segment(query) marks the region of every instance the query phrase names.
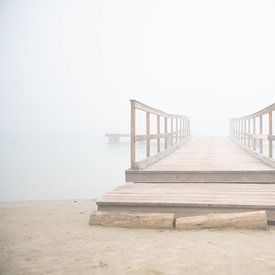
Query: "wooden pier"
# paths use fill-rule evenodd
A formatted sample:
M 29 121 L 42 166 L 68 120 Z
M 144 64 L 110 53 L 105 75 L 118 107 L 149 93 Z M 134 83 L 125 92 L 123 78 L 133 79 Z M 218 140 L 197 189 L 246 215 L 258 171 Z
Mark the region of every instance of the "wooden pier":
M 186 116 L 171 115 L 133 100 L 131 100 L 131 166 L 126 172 L 126 182 L 103 196 L 97 202 L 98 211 L 125 211 L 163 213 L 173 213 L 178 217 L 215 213 L 225 213 L 260 210 L 266 210 L 269 223 L 275 223 L 275 183 L 274 136 L 272 126 L 272 116 L 275 109 L 275 104 L 249 116 L 230 120 L 230 137 L 190 137 L 190 119 Z M 136 135 L 137 122 L 136 117 L 136 111 L 146 112 L 146 133 L 142 135 Z M 138 161 L 136 159 L 136 144 L 140 141 L 146 141 L 146 159 Z M 155 155 L 151 155 L 151 140 L 157 140 L 157 151 Z M 156 116 L 156 133 L 151 132 L 151 116 Z M 264 154 L 263 143 L 267 141 L 267 154 Z M 263 119 L 267 119 L 267 127 L 263 128 Z M 164 147 L 161 151 L 161 139 L 163 139 Z

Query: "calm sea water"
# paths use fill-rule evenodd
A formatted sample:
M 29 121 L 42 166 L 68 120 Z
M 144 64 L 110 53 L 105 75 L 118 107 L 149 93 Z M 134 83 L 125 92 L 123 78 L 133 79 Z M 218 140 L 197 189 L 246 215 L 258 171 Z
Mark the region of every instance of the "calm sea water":
M 124 182 L 124 173 L 125 169 L 129 168 L 129 141 L 114 145 L 108 144 L 106 140 L 103 138 L 95 140 L 48 140 L 4 140 L 0 141 L 0 200 L 21 200 L 52 199 L 97 198 L 105 192 L 118 185 Z
M 123 141 L 119 144 L 108 144 L 106 138 L 88 139 L 71 139 L 66 138 L 62 139 L 12 139 L 0 140 L 0 201 L 27 200 L 56 199 L 72 199 L 83 198 L 92 199 L 97 198 L 114 187 L 125 182 L 124 177 L 125 169 L 129 168 L 130 164 L 130 150 L 128 141 Z M 139 144 L 137 151 L 138 159 L 142 159 L 145 155 L 145 151 L 144 144 Z M 264 150 L 267 155 L 268 152 L 268 145 L 264 143 Z M 156 146 L 152 143 L 152 153 L 156 152 Z

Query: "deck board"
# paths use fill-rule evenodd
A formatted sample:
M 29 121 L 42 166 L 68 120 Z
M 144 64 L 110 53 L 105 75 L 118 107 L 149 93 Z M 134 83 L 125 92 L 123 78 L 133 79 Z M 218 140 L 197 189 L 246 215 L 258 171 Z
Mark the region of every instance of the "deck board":
M 248 171 L 263 170 L 275 170 L 275 169 L 252 156 L 243 150 L 228 137 L 193 137 L 188 141 L 175 151 L 169 155 L 144 169 L 146 171 L 227 171 L 240 171 L 244 170 Z
M 217 213 L 228 213 L 245 211 L 266 210 L 269 222 L 275 223 L 275 169 L 257 159 L 243 150 L 228 137 L 193 137 L 172 153 L 145 168 L 140 170 L 130 169 L 126 171 L 126 181 L 131 182 L 122 185 L 107 193 L 97 201 L 98 210 L 119 211 L 154 212 L 168 212 L 175 213 L 177 217 Z
M 173 211 L 180 216 L 184 216 L 190 214 L 190 209 L 195 216 L 204 213 L 207 208 L 209 213 L 224 212 L 238 212 L 259 209 L 263 209 L 267 210 L 270 221 L 275 221 L 275 184 L 239 184 L 241 183 L 230 184 L 220 183 L 222 184 L 212 183 L 205 184 L 197 183 L 191 183 L 187 184 L 183 183 L 174 184 L 164 183 L 154 184 L 146 183 L 130 183 L 119 186 L 110 192 L 106 193 L 97 203 L 99 210 L 112 210 L 135 211 L 166 212 Z
M 252 183 L 275 183 L 275 169 L 248 153 L 235 143 L 228 137 L 193 137 L 180 147 L 165 157 L 151 164 L 143 169 L 130 169 L 126 170 L 126 182 L 169 182 L 173 183 L 178 182 L 214 182 L 227 183 L 231 182 Z

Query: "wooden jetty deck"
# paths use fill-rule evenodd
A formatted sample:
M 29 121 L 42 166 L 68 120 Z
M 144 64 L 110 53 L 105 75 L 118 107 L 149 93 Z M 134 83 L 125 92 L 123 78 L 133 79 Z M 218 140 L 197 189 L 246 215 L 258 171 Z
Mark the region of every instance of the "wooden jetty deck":
M 275 103 L 257 113 L 230 121 L 231 137 L 190 137 L 190 119 L 185 116 L 170 115 L 136 101 L 131 101 L 131 168 L 126 171 L 126 183 L 109 192 L 96 202 L 99 211 L 106 211 L 163 212 L 174 213 L 179 217 L 205 214 L 262 210 L 266 210 L 269 223 L 275 223 L 275 162 L 273 156 L 273 143 L 275 139 L 272 130 L 272 113 L 275 109 Z M 146 135 L 136 135 L 135 130 L 136 126 L 135 115 L 136 109 L 146 112 Z M 138 141 L 146 141 L 146 160 L 136 161 L 135 146 Z M 157 115 L 157 133 L 151 134 L 150 129 L 150 115 Z M 151 157 L 150 143 L 151 139 L 157 139 L 157 154 Z M 268 118 L 268 133 L 263 133 L 262 120 L 266 113 Z M 268 156 L 263 154 L 263 140 L 268 140 Z M 160 139 L 164 139 L 165 146 L 164 151 L 160 151 Z M 161 133 L 160 120 L 163 115 L 164 133 Z M 259 122 L 259 128 L 255 127 L 257 118 Z M 171 123 L 168 128 L 168 119 Z
M 210 182 L 226 183 L 230 182 L 255 183 L 275 183 L 275 169 L 267 164 L 251 155 L 242 149 L 228 137 L 192 137 L 179 148 L 164 158 L 156 162 L 149 165 L 145 168 L 140 170 L 134 169 L 130 169 L 126 171 L 126 181 L 129 182 L 192 182 Z

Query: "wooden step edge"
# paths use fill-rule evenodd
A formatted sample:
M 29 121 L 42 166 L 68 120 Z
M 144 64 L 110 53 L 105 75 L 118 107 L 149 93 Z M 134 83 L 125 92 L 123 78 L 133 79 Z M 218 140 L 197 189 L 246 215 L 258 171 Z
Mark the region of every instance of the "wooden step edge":
M 98 225 L 112 227 L 136 228 L 162 229 L 168 229 L 172 230 L 175 226 L 175 213 L 145 213 L 127 212 L 105 211 L 97 211 L 90 216 L 89 223 L 91 225 Z
M 226 203 L 187 203 L 181 202 L 183 203 L 167 202 L 137 202 L 133 201 L 129 202 L 109 201 L 100 200 L 96 202 L 97 207 L 98 206 L 133 206 L 140 207 L 138 206 L 147 207 L 187 207 L 194 208 L 192 207 L 203 208 L 228 208 L 228 207 L 232 208 L 263 209 L 275 209 L 275 204 L 273 205 L 257 205 L 253 204 L 253 205 L 248 204 Z

